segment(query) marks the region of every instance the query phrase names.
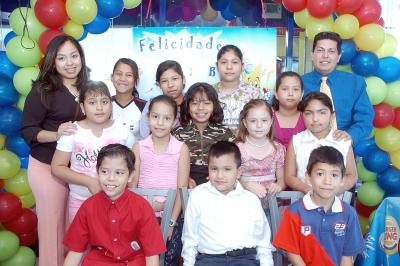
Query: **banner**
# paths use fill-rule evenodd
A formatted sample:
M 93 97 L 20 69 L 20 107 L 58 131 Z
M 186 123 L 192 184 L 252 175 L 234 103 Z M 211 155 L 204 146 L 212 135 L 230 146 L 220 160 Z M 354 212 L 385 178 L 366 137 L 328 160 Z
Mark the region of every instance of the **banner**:
M 138 64 L 141 72 L 138 90 L 141 98 L 148 100 L 162 93 L 155 81 L 155 75 L 158 64 L 166 60 L 175 60 L 181 64 L 186 80 L 186 89 L 195 82 L 206 82 L 213 85 L 220 81 L 216 67 L 217 55 L 220 48 L 227 44 L 233 44 L 239 47 L 243 53 L 244 71 L 241 76 L 242 82 L 253 85 L 259 89 L 266 100 L 270 101 L 273 94 L 276 76 L 276 28 L 238 28 L 228 27 L 224 28 L 214 27 L 189 27 L 185 28 L 173 27 L 159 27 L 143 28 L 133 27 L 134 59 Z

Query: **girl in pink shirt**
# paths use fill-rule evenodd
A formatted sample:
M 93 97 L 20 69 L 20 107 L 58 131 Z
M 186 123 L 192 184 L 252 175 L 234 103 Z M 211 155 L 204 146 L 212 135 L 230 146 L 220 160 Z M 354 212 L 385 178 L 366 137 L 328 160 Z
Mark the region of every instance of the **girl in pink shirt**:
M 188 186 L 190 162 L 189 149 L 183 142 L 179 141 L 169 133 L 176 123 L 177 105 L 173 99 L 165 95 L 161 95 L 152 99 L 149 107 L 148 118 L 148 122 L 151 133 L 149 136 L 134 145 L 133 150 L 136 160 L 135 165 L 134 178 L 131 186 L 142 188 L 167 189 L 176 189 Z M 180 255 L 181 247 L 181 230 L 175 226 L 181 211 L 181 202 L 179 193 L 177 193 L 170 223 L 170 229 L 168 233 L 167 252 L 165 258 L 165 265 L 176 265 Z M 153 207 L 156 212 L 163 211 L 165 199 L 161 197 L 154 200 Z

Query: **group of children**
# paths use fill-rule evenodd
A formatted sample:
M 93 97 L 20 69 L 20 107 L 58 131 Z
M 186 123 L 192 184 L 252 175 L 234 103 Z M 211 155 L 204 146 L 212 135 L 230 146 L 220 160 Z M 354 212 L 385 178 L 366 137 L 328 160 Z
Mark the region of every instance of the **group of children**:
M 147 103 L 140 99 L 135 87 L 140 79 L 136 62 L 125 58 L 117 60 L 111 78 L 117 94 L 112 98 L 104 82 L 89 81 L 79 92 L 79 120 L 70 125 L 70 132 L 59 137 L 51 165 L 53 175 L 69 185 L 68 210 L 70 225 L 63 244 L 70 250 L 64 265 L 78 265 L 86 252 L 82 265 L 109 265 L 113 262 L 129 265 L 158 265 L 158 254 L 166 251 L 165 265 L 177 265 L 181 254 L 186 265 L 273 265 L 270 228 L 264 210 L 267 206 L 259 200 L 283 190 L 287 187 L 307 193 L 303 200 L 285 211 L 282 226 L 273 244 L 288 251 L 289 259 L 296 265 L 315 263 L 322 265 L 345 265 L 360 251 L 362 239 L 354 210 L 334 196 L 351 188 L 357 180 L 351 141 L 335 139 L 329 124 L 334 115 L 330 98 L 322 93 L 311 93 L 304 98 L 301 77 L 293 72 L 285 72 L 278 78 L 273 108 L 263 100 L 257 90 L 240 83 L 243 66 L 242 52 L 236 46 L 228 45 L 221 48 L 217 57 L 217 66 L 221 81 L 214 87 L 206 83 L 195 83 L 183 94 L 185 79 L 181 66 L 175 61 L 169 60 L 160 64 L 156 72 L 156 80 L 163 93 Z M 165 198 L 159 196 L 151 205 L 127 189 L 127 187 L 177 189 L 181 187 L 195 188 L 190 195 L 185 217 L 181 217 L 181 199 L 178 192 L 173 208 L 167 245 L 165 249 L 155 216 L 162 216 Z M 312 249 L 320 242 L 327 254 Z M 312 217 L 302 217 L 308 210 L 313 210 Z M 335 147 L 329 149 L 317 148 L 321 145 Z M 334 222 L 335 232 L 330 231 Z

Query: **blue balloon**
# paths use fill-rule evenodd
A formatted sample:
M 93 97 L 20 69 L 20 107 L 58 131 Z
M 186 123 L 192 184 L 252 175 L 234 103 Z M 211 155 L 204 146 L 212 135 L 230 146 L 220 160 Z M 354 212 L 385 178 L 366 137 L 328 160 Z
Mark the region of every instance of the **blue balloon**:
M 25 157 L 29 156 L 30 151 L 30 147 L 29 146 L 21 136 L 13 136 L 11 137 L 7 137 L 6 139 L 6 143 L 5 145 L 7 149 L 13 152 L 19 156 L 20 157 Z
M 344 40 L 342 41 L 341 50 L 341 57 L 338 63 L 338 64 L 343 65 L 349 64 L 357 54 L 357 49 L 355 43 L 351 40 Z
M 10 31 L 5 37 L 3 42 L 4 42 L 5 47 L 9 41 L 10 40 L 17 35 L 16 34 L 16 33 L 12 31 Z
M 28 168 L 29 158 L 29 156 L 25 157 L 19 157 L 20 161 L 20 167 L 26 169 Z
M 0 108 L 0 132 L 8 137 L 18 135 L 21 125 L 22 112 L 18 109 L 14 107 L 8 106 L 9 107 L 4 107 Z
M 87 37 L 88 33 L 88 31 L 84 29 L 84 31 L 82 35 L 77 41 L 79 42 L 83 40 Z
M 351 65 L 352 71 L 357 74 L 365 77 L 374 75 L 377 71 L 379 66 L 379 60 L 376 54 L 375 54 L 371 52 L 361 51 L 363 52 L 359 52 L 357 56 L 352 60 Z
M 8 106 L 11 105 L 15 104 L 18 100 L 19 99 L 19 95 L 15 88 L 14 89 L 13 81 L 10 79 L 3 76 L 0 76 L 0 107 Z
M 222 11 L 226 9 L 231 1 L 232 0 L 210 0 L 210 4 L 213 9 L 217 11 Z
M 98 9 L 98 14 L 99 14 L 103 17 L 108 19 L 117 17 L 123 12 L 124 6 L 124 1 L 122 0 L 96 0 L 97 5 Z
M 396 194 L 400 192 L 400 170 L 397 169 L 393 167 L 389 167 L 388 169 L 381 173 L 377 175 L 377 179 L 376 179 L 378 184 L 385 192 L 386 193 L 392 194 Z
M 0 76 L 4 76 L 9 78 L 12 79 L 16 71 L 19 69 L 18 66 L 14 65 L 8 58 L 5 51 L 0 51 Z
M 364 157 L 366 156 L 366 152 L 368 148 L 372 147 L 377 148 L 376 144 L 375 143 L 375 139 L 373 138 L 369 138 L 371 139 L 362 140 L 357 143 L 354 148 L 354 152 L 357 156 Z
M 221 15 L 224 19 L 229 21 L 234 20 L 237 18 L 231 13 L 230 8 L 231 4 L 229 2 L 228 5 L 222 12 L 221 10 Z
M 110 20 L 99 15 L 97 15 L 94 20 L 89 23 L 84 25 L 84 29 L 88 32 L 94 34 L 100 34 L 106 32 L 110 26 Z
M 379 66 L 376 75 L 387 83 L 390 82 L 396 81 L 396 80 L 400 79 L 400 61 L 397 57 L 389 56 L 391 57 L 386 57 L 379 59 Z
M 380 173 L 384 171 L 389 167 L 390 163 L 389 154 L 383 151 L 376 147 L 371 147 L 367 148 L 365 156 L 362 160 L 364 165 L 366 169 L 373 172 Z

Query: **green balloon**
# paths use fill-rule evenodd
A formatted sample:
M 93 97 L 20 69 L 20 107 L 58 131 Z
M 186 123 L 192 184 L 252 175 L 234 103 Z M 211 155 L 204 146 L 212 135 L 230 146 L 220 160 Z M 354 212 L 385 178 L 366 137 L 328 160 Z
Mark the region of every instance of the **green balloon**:
M 5 230 L 6 231 L 0 231 L 0 262 L 2 262 L 7 260 L 13 257 L 16 253 L 19 247 L 20 242 L 18 236 L 13 233 L 13 232 Z
M 38 21 L 32 8 L 20 7 L 13 10 L 9 17 L 9 23 L 14 32 L 18 35 L 23 36 L 24 34 L 24 29 L 25 23 L 24 18 L 26 21 L 26 25 L 25 36 L 28 36 L 38 42 L 40 36 L 47 28 Z
M 29 248 L 24 246 L 21 246 L 15 254 L 14 256 L 7 260 L 2 262 L 0 266 L 34 266 L 36 262 L 36 256 L 32 249 Z
M 375 141 L 378 147 L 387 152 L 392 152 L 400 149 L 400 131 L 392 126 L 388 126 L 388 127 L 376 129 L 375 132 Z
M 345 65 L 337 65 L 336 68 L 338 70 L 347 72 L 352 73 L 351 66 L 352 65 L 349 64 Z
M 371 182 L 376 180 L 376 178 L 377 174 L 366 169 L 363 164 L 361 159 L 357 164 L 357 168 L 358 178 L 364 182 Z
M 0 176 L 1 178 L 6 179 L 14 176 L 19 172 L 20 168 L 20 161 L 17 155 L 7 150 L 0 150 Z
M 67 0 L 66 3 L 66 10 L 68 15 L 71 20 L 78 24 L 87 24 L 94 20 L 97 15 L 98 10 L 97 5 L 95 0 Z
M 384 196 L 384 191 L 378 186 L 376 182 L 368 182 L 363 184 L 362 184 L 357 193 L 358 200 L 364 205 L 367 206 L 375 206 L 377 205 L 383 200 Z
M 124 8 L 127 9 L 132 9 L 140 5 L 142 1 L 143 0 L 126 0 L 122 1 L 124 2 Z
M 20 199 L 22 204 L 22 208 L 32 208 L 35 204 L 35 199 L 32 193 L 30 193 L 25 195 L 19 196 L 19 200 Z
M 30 91 L 32 87 L 32 82 L 36 80 L 38 77 L 40 72 L 39 68 L 35 67 L 24 67 L 16 71 L 13 77 L 13 82 L 14 86 L 18 92 L 22 95 L 27 96 Z
M 5 180 L 5 187 L 7 191 L 17 196 L 21 196 L 32 192 L 28 182 L 27 171 L 26 169 L 20 169 L 20 171 L 14 176 L 10 178 Z
M 399 80 L 387 84 L 388 92 L 384 102 L 390 105 L 395 108 L 400 107 L 400 82 Z
M 20 67 L 30 67 L 34 66 L 39 62 L 41 58 L 41 54 L 39 46 L 37 42 L 26 37 L 16 36 L 10 40 L 7 44 L 6 49 L 6 53 L 11 62 Z
M 21 110 L 22 111 L 23 111 L 26 99 L 26 96 L 22 95 L 19 97 L 19 99 L 17 103 L 17 108 Z
M 377 77 L 373 76 L 365 78 L 365 80 L 367 85 L 366 89 L 370 100 L 372 105 L 375 105 L 380 103 L 384 100 L 387 95 L 388 91 L 388 89 L 385 82 L 381 79 Z

